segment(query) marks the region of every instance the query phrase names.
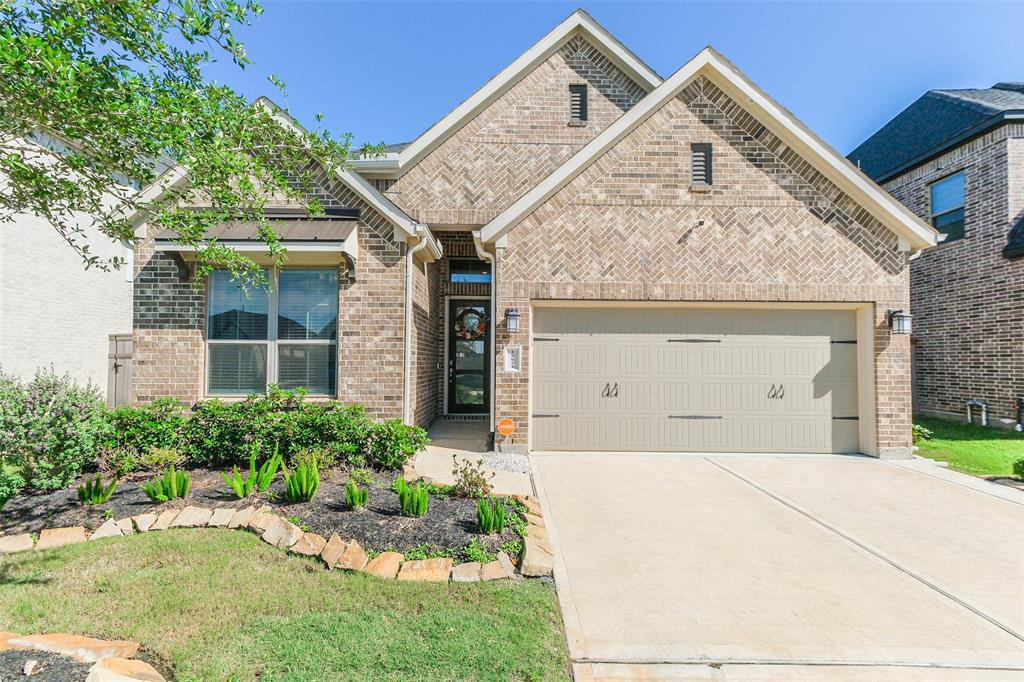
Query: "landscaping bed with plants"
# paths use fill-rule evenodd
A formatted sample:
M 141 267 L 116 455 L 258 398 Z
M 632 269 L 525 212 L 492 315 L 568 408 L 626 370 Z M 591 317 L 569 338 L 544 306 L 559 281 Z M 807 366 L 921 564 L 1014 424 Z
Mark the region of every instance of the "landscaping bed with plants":
M 521 551 L 526 530 L 522 506 L 512 500 L 493 500 L 485 474 L 475 465 L 460 465 L 455 486 L 404 483 L 400 468 L 429 442 L 423 429 L 369 418 L 360 405 L 306 401 L 302 393 L 273 390 L 231 403 L 210 399 L 189 408 L 173 400 L 159 400 L 147 405 L 106 410 L 94 389 L 78 387 L 65 378 L 44 372 L 26 385 L 0 376 L 0 501 L 7 498 L 0 515 L 0 535 L 36 534 L 47 528 L 83 526 L 90 532 L 106 522 L 170 508 L 267 506 L 304 530 L 328 537 L 333 533 L 358 541 L 370 554 L 393 549 L 410 559 L 439 557 L 488 562 L 502 550 L 515 559 Z

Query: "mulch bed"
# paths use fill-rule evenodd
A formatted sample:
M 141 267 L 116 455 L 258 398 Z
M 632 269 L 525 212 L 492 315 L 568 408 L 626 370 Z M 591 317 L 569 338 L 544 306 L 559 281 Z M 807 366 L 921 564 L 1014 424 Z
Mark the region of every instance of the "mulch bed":
M 92 665 L 80 663 L 69 657 L 57 654 L 37 651 L 8 650 L 0 652 L 0 680 L 31 680 L 35 682 L 81 682 L 85 680 Z M 36 660 L 38 663 L 31 677 L 25 677 L 23 673 L 25 663 L 30 660 Z
M 508 525 L 501 535 L 483 536 L 476 533 L 476 501 L 441 495 L 431 495 L 427 514 L 422 518 L 408 518 L 400 515 L 397 495 L 389 488 L 399 472 L 375 472 L 367 508 L 359 511 L 348 510 L 344 505 L 347 471 L 321 472 L 321 485 L 315 499 L 310 503 L 290 504 L 284 501 L 284 482 L 279 473 L 268 492 L 240 500 L 230 491 L 217 471 L 191 469 L 192 481 L 189 497 L 162 504 L 153 504 L 139 486 L 150 477 L 136 476 L 121 481 L 109 503 L 93 507 L 80 505 L 77 499 L 77 484 L 65 490 L 24 495 L 10 499 L 0 513 L 0 534 L 37 533 L 43 529 L 81 525 L 91 532 L 111 517 L 116 519 L 190 505 L 206 507 L 240 507 L 269 505 L 283 517 L 290 518 L 305 529 L 328 537 L 335 531 L 345 540 L 356 539 L 365 549 L 380 551 L 391 549 L 401 552 L 417 546 L 431 552 L 463 548 L 475 538 L 489 551 L 497 552 L 503 544 L 518 537 Z

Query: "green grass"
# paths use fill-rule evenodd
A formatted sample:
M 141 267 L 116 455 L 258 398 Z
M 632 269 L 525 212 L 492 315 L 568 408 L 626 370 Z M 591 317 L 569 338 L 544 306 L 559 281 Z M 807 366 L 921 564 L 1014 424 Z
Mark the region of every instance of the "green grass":
M 934 432 L 931 439 L 917 443 L 919 449 L 917 454 L 929 458 L 948 462 L 951 468 L 973 475 L 1012 475 L 1012 462 L 1024 457 L 1024 434 L 999 428 L 984 428 L 976 425 L 955 423 L 931 418 L 922 418 L 914 421 Z
M 39 553 L 16 554 L 0 560 L 0 629 L 25 633 L 63 631 L 99 637 L 141 641 L 146 655 L 172 668 L 177 680 L 501 680 L 569 680 L 567 656 L 554 589 L 537 581 L 472 584 L 410 584 L 324 570 L 314 560 L 287 554 L 244 532 L 176 529 L 124 538 L 101 540 Z

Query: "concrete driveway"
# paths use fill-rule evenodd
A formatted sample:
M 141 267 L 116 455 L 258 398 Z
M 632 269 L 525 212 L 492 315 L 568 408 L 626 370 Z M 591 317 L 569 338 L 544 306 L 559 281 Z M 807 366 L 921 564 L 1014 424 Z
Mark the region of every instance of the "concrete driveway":
M 1024 680 L 1024 494 L 917 461 L 894 463 L 859 457 L 811 456 L 540 453 L 532 456 L 535 478 L 556 552 L 555 573 L 576 680 Z

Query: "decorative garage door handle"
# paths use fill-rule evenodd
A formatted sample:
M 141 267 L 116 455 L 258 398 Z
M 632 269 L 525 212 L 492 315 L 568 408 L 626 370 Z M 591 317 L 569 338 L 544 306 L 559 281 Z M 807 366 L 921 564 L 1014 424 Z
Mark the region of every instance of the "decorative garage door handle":
M 772 384 L 768 392 L 767 397 L 770 401 L 774 399 L 779 400 L 783 399 L 785 392 L 784 386 L 780 383 L 776 389 L 776 384 Z
M 532 414 L 531 416 L 534 418 L 557 418 L 561 415 L 557 414 Z
M 618 397 L 618 384 L 616 383 L 613 388 L 609 381 L 605 386 L 601 394 L 601 398 L 613 398 Z
M 606 383 L 601 394 L 601 398 L 605 398 L 609 397 L 610 393 L 610 383 Z
M 669 415 L 668 418 L 671 419 L 699 420 L 718 420 L 722 419 L 722 416 L 702 415 Z

